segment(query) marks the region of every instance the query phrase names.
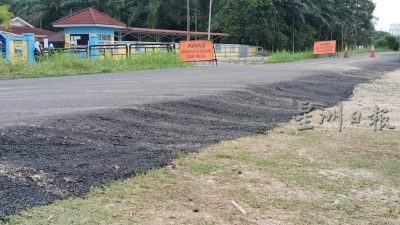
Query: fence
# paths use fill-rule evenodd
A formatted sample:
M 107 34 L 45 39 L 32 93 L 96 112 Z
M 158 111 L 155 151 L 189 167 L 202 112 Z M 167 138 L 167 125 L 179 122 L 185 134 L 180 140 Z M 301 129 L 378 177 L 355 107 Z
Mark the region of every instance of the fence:
M 89 47 L 65 48 L 59 48 L 52 50 L 47 49 L 43 51 L 43 54 L 48 55 L 54 52 L 60 52 L 73 55 L 85 57 L 98 57 L 102 56 L 117 57 L 117 58 L 125 56 L 133 55 L 137 55 L 145 53 L 156 52 L 175 52 L 175 43 L 136 43 L 134 44 L 118 44 L 96 45 L 90 45 Z
M 100 45 L 92 45 L 86 48 L 81 47 L 79 48 L 74 48 L 56 49 L 59 51 L 70 54 L 85 57 L 100 57 L 105 56 L 117 58 L 126 57 L 132 55 L 137 55 L 155 52 L 176 52 L 179 47 L 179 44 L 171 43 L 130 43 L 123 43 Z M 216 59 L 222 62 L 234 62 L 251 61 L 264 60 L 264 49 L 261 47 L 245 45 L 227 44 L 214 44 Z
M 84 57 L 88 57 L 88 48 L 82 47 L 78 47 L 74 48 L 65 48 L 49 49 L 45 49 L 40 53 L 44 56 L 48 56 L 57 53 L 63 53 L 69 55 Z
M 217 60 L 228 61 L 253 60 L 256 59 L 263 58 L 264 53 L 264 49 L 261 47 L 245 45 L 227 44 L 215 44 L 215 48 L 216 56 L 219 59 Z
M 139 54 L 151 52 L 175 52 L 175 44 L 173 43 L 136 43 L 134 44 L 130 44 L 129 47 L 129 52 L 131 55 L 134 54 Z
M 108 45 L 90 45 L 88 49 L 88 53 L 89 57 L 104 56 L 109 56 L 113 57 L 116 56 L 118 57 L 123 56 L 127 56 L 129 55 L 128 46 L 125 44 L 110 44 Z

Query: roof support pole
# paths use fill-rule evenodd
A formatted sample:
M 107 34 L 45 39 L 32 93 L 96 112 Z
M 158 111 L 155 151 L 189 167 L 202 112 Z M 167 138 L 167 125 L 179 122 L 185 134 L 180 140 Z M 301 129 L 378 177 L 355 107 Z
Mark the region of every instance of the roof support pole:
M 190 40 L 190 0 L 187 0 L 187 40 Z
M 211 25 L 212 9 L 212 0 L 210 0 L 209 13 L 209 17 L 208 32 L 208 40 L 211 40 Z

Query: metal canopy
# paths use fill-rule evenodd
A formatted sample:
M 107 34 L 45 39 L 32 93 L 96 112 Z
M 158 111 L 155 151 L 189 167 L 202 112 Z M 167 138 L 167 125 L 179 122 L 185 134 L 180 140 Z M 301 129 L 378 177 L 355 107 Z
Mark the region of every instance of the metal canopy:
M 121 41 L 123 37 L 129 36 L 133 37 L 137 41 L 141 42 L 145 38 L 150 37 L 154 42 L 159 42 L 163 39 L 167 39 L 172 42 L 174 42 L 177 40 L 181 40 L 186 39 L 187 31 L 179 30 L 157 29 L 144 28 L 132 27 L 120 29 L 118 31 L 118 40 Z M 191 31 L 190 36 L 194 39 L 207 39 L 208 32 Z M 225 37 L 229 37 L 230 35 L 223 33 L 211 33 L 211 36 L 214 41 Z

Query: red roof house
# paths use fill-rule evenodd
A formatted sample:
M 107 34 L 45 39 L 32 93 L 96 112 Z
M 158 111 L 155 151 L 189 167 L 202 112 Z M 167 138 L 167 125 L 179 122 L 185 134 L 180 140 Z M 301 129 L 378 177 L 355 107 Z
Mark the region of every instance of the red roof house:
M 54 35 L 54 33 L 50 31 L 38 28 L 36 28 L 24 20 L 18 17 L 14 17 L 11 22 L 11 26 L 7 29 L 4 29 L 4 31 L 9 32 L 15 34 L 21 35 L 24 33 L 31 33 L 35 34 L 36 37 L 41 38 L 45 38 L 49 36 Z
M 126 24 L 103 13 L 90 7 L 74 13 L 58 20 L 52 23 L 53 27 L 64 28 L 65 48 L 76 47 L 85 47 L 89 45 L 108 44 L 114 44 L 114 35 L 116 30 L 121 28 L 125 28 Z

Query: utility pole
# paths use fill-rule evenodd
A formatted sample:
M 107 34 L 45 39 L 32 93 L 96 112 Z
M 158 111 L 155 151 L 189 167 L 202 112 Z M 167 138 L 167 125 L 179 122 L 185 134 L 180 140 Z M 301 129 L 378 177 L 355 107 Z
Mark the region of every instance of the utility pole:
M 187 40 L 190 40 L 190 0 L 187 0 Z
M 198 17 L 197 19 L 198 14 L 197 13 L 197 9 L 195 12 L 195 30 L 197 33 L 197 23 Z
M 208 31 L 208 40 L 211 40 L 211 25 L 212 9 L 212 0 L 210 0 L 209 14 L 209 18 Z
M 294 26 L 295 21 L 294 8 L 295 6 L 294 5 L 295 1 L 294 3 L 295 0 L 293 0 L 292 5 L 292 53 L 296 52 L 295 51 L 295 24 Z

